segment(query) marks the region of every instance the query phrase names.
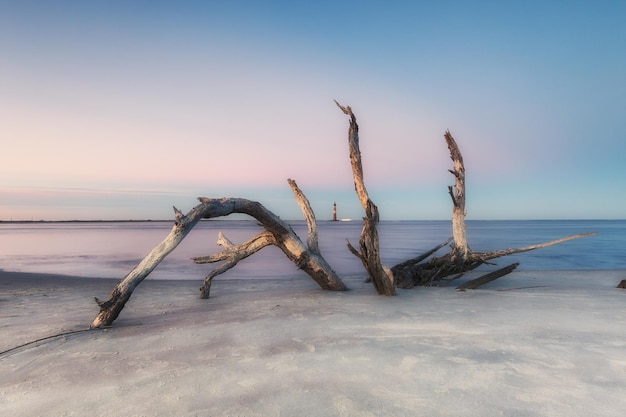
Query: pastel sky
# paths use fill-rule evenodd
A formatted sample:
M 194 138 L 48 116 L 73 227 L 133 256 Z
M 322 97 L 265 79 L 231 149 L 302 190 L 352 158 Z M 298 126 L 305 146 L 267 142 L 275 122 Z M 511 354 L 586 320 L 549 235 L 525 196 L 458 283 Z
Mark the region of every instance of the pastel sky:
M 195 197 L 241 197 L 257 200 L 285 219 L 302 218 L 286 180 L 293 177 L 310 200 L 318 219 L 329 219 L 336 201 L 340 217 L 359 218 L 363 215 L 354 191 L 347 146 L 348 119 L 332 101 L 351 106 L 359 121 L 366 186 L 383 219 L 449 219 L 452 210 L 447 186 L 452 184 L 451 163 L 442 134 L 449 128 L 462 150 L 466 166 L 468 219 L 626 218 L 626 1 L 324 1 L 0 1 L 0 220 L 135 219 L 172 219 L 174 205 L 185 212 L 196 204 Z

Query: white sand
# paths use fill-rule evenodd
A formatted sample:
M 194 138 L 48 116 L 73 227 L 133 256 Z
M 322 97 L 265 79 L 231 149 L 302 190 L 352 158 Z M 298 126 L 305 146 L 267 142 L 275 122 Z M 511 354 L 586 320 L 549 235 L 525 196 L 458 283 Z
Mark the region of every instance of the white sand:
M 582 272 L 516 272 L 476 291 L 458 292 L 451 288 L 424 288 L 399 292 L 399 297 L 380 297 L 360 279 L 346 279 L 352 291 L 341 293 L 323 292 L 309 278 L 253 281 L 218 280 L 214 284 L 210 301 L 197 299 L 198 282 L 147 281 L 140 285 L 112 329 L 81 333 L 31 345 L 0 356 L 0 416 L 508 416 L 623 416 L 626 408 L 626 291 L 614 288 L 626 274 L 615 271 Z M 116 281 L 42 277 L 1 272 L 0 277 L 0 350 L 59 332 L 87 327 L 98 311 L 92 297 L 105 298 Z M 539 285 L 547 286 L 506 291 L 501 289 Z

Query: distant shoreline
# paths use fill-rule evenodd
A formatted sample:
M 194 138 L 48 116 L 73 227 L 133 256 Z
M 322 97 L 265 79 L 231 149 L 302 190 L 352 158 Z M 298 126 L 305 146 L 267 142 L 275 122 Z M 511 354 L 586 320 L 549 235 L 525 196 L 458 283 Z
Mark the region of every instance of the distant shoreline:
M 155 223 L 174 222 L 174 219 L 131 219 L 113 220 L 109 219 L 101 220 L 84 220 L 72 219 L 70 220 L 0 220 L 0 224 L 33 224 L 56 223 L 143 223 L 148 222 Z M 584 222 L 588 221 L 601 222 L 613 222 L 626 221 L 626 218 L 622 219 L 596 219 L 592 218 L 578 219 L 565 219 L 466 219 L 466 223 L 481 222 L 572 222 Z M 405 219 L 401 220 L 393 219 L 382 219 L 381 222 L 450 222 L 450 219 Z M 245 218 L 231 219 L 224 217 L 211 218 L 201 219 L 201 221 L 247 221 L 256 222 L 257 220 L 253 218 Z M 328 223 L 357 222 L 361 219 L 343 219 L 336 221 L 324 219 L 320 221 L 318 218 L 317 223 Z M 304 219 L 286 219 L 285 221 L 291 222 L 296 221 L 304 221 Z
M 143 223 L 147 222 L 154 223 L 173 223 L 176 219 L 156 219 L 158 220 L 151 219 L 135 220 L 131 219 L 121 220 L 81 220 L 73 219 L 71 220 L 0 220 L 0 224 L 4 223 L 11 224 L 33 224 L 56 223 Z M 200 221 L 220 221 L 227 220 L 234 221 L 232 220 L 243 221 L 258 221 L 255 219 L 237 219 L 215 218 L 200 219 Z
M 149 222 L 171 222 L 174 220 L 158 220 L 147 219 L 143 220 L 0 220 L 0 223 L 25 224 L 55 223 L 126 223 Z

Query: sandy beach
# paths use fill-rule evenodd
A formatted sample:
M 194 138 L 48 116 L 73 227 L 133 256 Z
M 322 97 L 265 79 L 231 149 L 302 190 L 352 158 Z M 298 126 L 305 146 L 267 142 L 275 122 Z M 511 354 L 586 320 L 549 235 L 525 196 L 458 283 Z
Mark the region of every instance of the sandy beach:
M 626 406 L 626 291 L 614 288 L 625 275 L 621 271 L 536 272 L 522 270 L 476 291 L 458 292 L 452 288 L 425 288 L 400 291 L 398 297 L 380 297 L 359 277 L 345 279 L 352 291 L 337 293 L 321 291 L 308 277 L 283 280 L 216 280 L 209 301 L 197 298 L 198 281 L 146 281 L 140 285 L 112 328 L 71 334 L 26 346 L 0 355 L 0 414 L 15 416 L 554 416 L 622 416 Z M 117 280 L 93 279 L 0 272 L 0 351 L 51 335 L 87 328 L 98 311 L 92 297 L 105 298 Z

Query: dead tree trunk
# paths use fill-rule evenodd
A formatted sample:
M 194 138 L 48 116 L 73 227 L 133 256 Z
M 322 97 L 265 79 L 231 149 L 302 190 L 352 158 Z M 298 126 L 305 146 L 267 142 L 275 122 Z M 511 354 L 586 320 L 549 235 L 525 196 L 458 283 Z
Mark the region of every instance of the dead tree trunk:
M 220 217 L 235 213 L 244 213 L 256 218 L 276 240 L 278 246 L 292 262 L 314 279 L 322 289 L 341 291 L 347 289 L 343 283 L 321 255 L 308 250 L 289 225 L 257 202 L 239 198 L 227 198 L 219 199 L 199 198 L 201 203 L 192 209 L 185 215 L 175 208 L 176 221 L 168 236 L 143 259 L 130 273 L 115 286 L 107 301 L 96 300 L 100 308 L 100 312 L 92 322 L 91 327 L 98 328 L 109 326 L 116 319 L 135 289 L 156 267 L 169 253 L 173 251 L 200 219 Z
M 355 189 L 360 202 L 365 211 L 366 216 L 363 220 L 363 227 L 360 238 L 358 251 L 347 242 L 349 250 L 361 260 L 378 294 L 383 295 L 396 295 L 394 277 L 390 269 L 383 265 L 380 259 L 378 234 L 377 227 L 379 220 L 378 208 L 369 197 L 364 183 L 361 156 L 359 146 L 358 125 L 354 114 L 349 106 L 345 107 L 335 101 L 336 105 L 350 118 L 348 138 L 351 164 L 354 178 Z
M 398 286 L 402 288 L 411 288 L 415 286 L 431 285 L 435 282 L 444 280 L 445 277 L 455 275 L 455 279 L 487 262 L 492 259 L 545 247 L 571 240 L 595 234 L 595 232 L 575 235 L 531 246 L 481 253 L 471 251 L 467 243 L 465 225 L 465 170 L 462 155 L 456 142 L 448 130 L 444 135 L 453 163 L 453 169 L 449 170 L 455 177 L 454 189 L 451 185 L 448 189 L 453 205 L 452 221 L 453 235 L 453 242 L 449 253 L 441 257 L 434 257 L 426 261 L 421 257 L 406 261 L 396 265 L 392 269 Z M 493 280 L 509 273 L 516 268 L 509 266 L 486 276 L 486 279 Z M 449 282 L 453 279 L 449 279 L 445 282 Z M 433 250 L 438 250 L 440 246 Z M 477 282 L 484 277 L 480 277 Z
M 451 254 L 452 261 L 462 264 L 466 262 L 469 256 L 470 252 L 467 242 L 465 224 L 464 219 L 466 215 L 465 206 L 465 170 L 462 156 L 457 144 L 448 130 L 444 135 L 453 163 L 453 169 L 448 171 L 455 176 L 455 181 L 454 190 L 452 186 L 447 187 L 453 203 L 452 221 L 453 239 L 453 244 Z

